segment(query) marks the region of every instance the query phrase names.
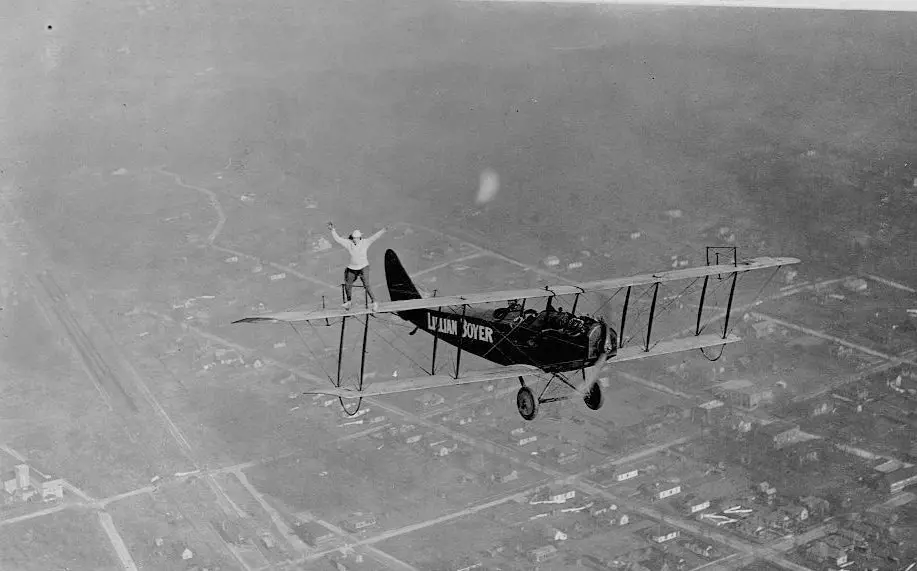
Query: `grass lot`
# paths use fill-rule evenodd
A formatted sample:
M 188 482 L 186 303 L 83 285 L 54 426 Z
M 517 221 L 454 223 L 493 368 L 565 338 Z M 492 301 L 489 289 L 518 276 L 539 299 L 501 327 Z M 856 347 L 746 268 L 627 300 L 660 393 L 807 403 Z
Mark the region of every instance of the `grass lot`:
M 46 571 L 50 569 L 70 569 L 74 571 L 97 571 L 122 569 L 113 549 L 95 514 L 88 512 L 66 510 L 5 527 L 0 535 L 0 568 L 26 571 Z

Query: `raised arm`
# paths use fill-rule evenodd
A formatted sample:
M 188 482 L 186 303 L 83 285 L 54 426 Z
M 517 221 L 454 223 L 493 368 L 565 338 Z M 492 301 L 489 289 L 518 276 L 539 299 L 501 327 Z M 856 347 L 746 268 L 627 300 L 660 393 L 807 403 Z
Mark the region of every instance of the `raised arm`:
M 347 246 L 347 241 L 343 238 L 337 233 L 333 223 L 329 222 L 328 226 L 331 232 L 333 238 L 337 243 L 346 248 Z
M 371 244 L 375 241 L 385 233 L 387 229 L 387 227 L 383 227 L 382 229 L 367 238 L 368 243 Z

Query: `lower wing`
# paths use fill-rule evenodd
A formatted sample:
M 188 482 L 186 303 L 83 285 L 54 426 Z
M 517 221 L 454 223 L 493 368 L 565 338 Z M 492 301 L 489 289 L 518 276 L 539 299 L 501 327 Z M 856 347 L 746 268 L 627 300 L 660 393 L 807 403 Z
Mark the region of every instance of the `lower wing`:
M 401 380 L 376 383 L 359 391 L 355 389 L 337 388 L 317 389 L 305 392 L 305 394 L 321 394 L 349 398 L 369 397 L 445 387 L 502 380 L 540 373 L 540 369 L 530 365 L 512 365 L 498 368 L 470 372 L 457 378 L 447 375 L 432 375 Z M 715 334 L 709 334 L 659 342 L 651 346 L 648 351 L 642 346 L 627 347 L 619 349 L 616 356 L 608 359 L 606 365 L 627 361 L 642 359 L 709 347 L 714 347 L 738 342 L 742 339 L 734 335 L 728 335 L 724 338 Z

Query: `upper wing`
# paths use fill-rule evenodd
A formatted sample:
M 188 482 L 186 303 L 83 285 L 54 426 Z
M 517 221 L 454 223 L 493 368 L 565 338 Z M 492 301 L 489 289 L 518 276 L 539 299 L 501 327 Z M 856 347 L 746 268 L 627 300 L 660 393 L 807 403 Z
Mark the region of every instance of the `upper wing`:
M 367 397 L 492 381 L 502 380 L 540 373 L 539 368 L 528 365 L 512 365 L 472 372 L 457 379 L 448 375 L 433 375 L 394 381 L 375 383 L 361 391 L 345 388 L 330 388 L 307 391 L 308 394 L 324 394 L 348 398 Z M 729 334 L 725 339 L 719 335 L 709 334 L 660 342 L 650 347 L 649 351 L 645 351 L 643 346 L 628 347 L 619 349 L 617 356 L 608 360 L 606 364 L 653 357 L 696 349 L 718 346 L 738 342 L 741 338 Z
M 436 297 L 380 303 L 378 311 L 374 312 L 368 308 L 351 309 L 294 310 L 246 317 L 232 323 L 238 323 L 266 321 L 298 322 L 354 316 L 376 313 L 393 313 L 420 309 L 467 305 L 555 296 L 616 289 L 627 287 L 698 278 L 711 275 L 739 273 L 800 263 L 800 259 L 787 257 L 758 257 L 734 265 L 726 264 L 705 266 L 668 271 L 568 285 L 549 286 L 538 288 Z
M 730 334 L 724 338 L 718 334 L 701 335 L 681 338 L 659 342 L 650 346 L 649 351 L 646 351 L 643 345 L 631 346 L 620 348 L 615 357 L 608 359 L 609 364 L 626 361 L 635 360 L 698 349 L 734 343 L 741 341 L 740 337 Z

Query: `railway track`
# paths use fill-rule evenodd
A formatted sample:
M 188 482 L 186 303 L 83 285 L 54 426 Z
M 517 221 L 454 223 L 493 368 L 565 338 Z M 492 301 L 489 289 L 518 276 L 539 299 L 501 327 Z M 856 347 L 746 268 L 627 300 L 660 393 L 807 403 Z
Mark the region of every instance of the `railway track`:
M 137 413 L 138 409 L 131 396 L 127 393 L 104 357 L 90 338 L 75 316 L 67 294 L 48 270 L 36 274 L 36 280 L 44 296 L 35 296 L 46 311 L 55 317 L 65 332 L 68 340 L 78 355 L 83 366 L 108 407 L 113 410 L 115 404 L 126 406 L 132 412 Z

